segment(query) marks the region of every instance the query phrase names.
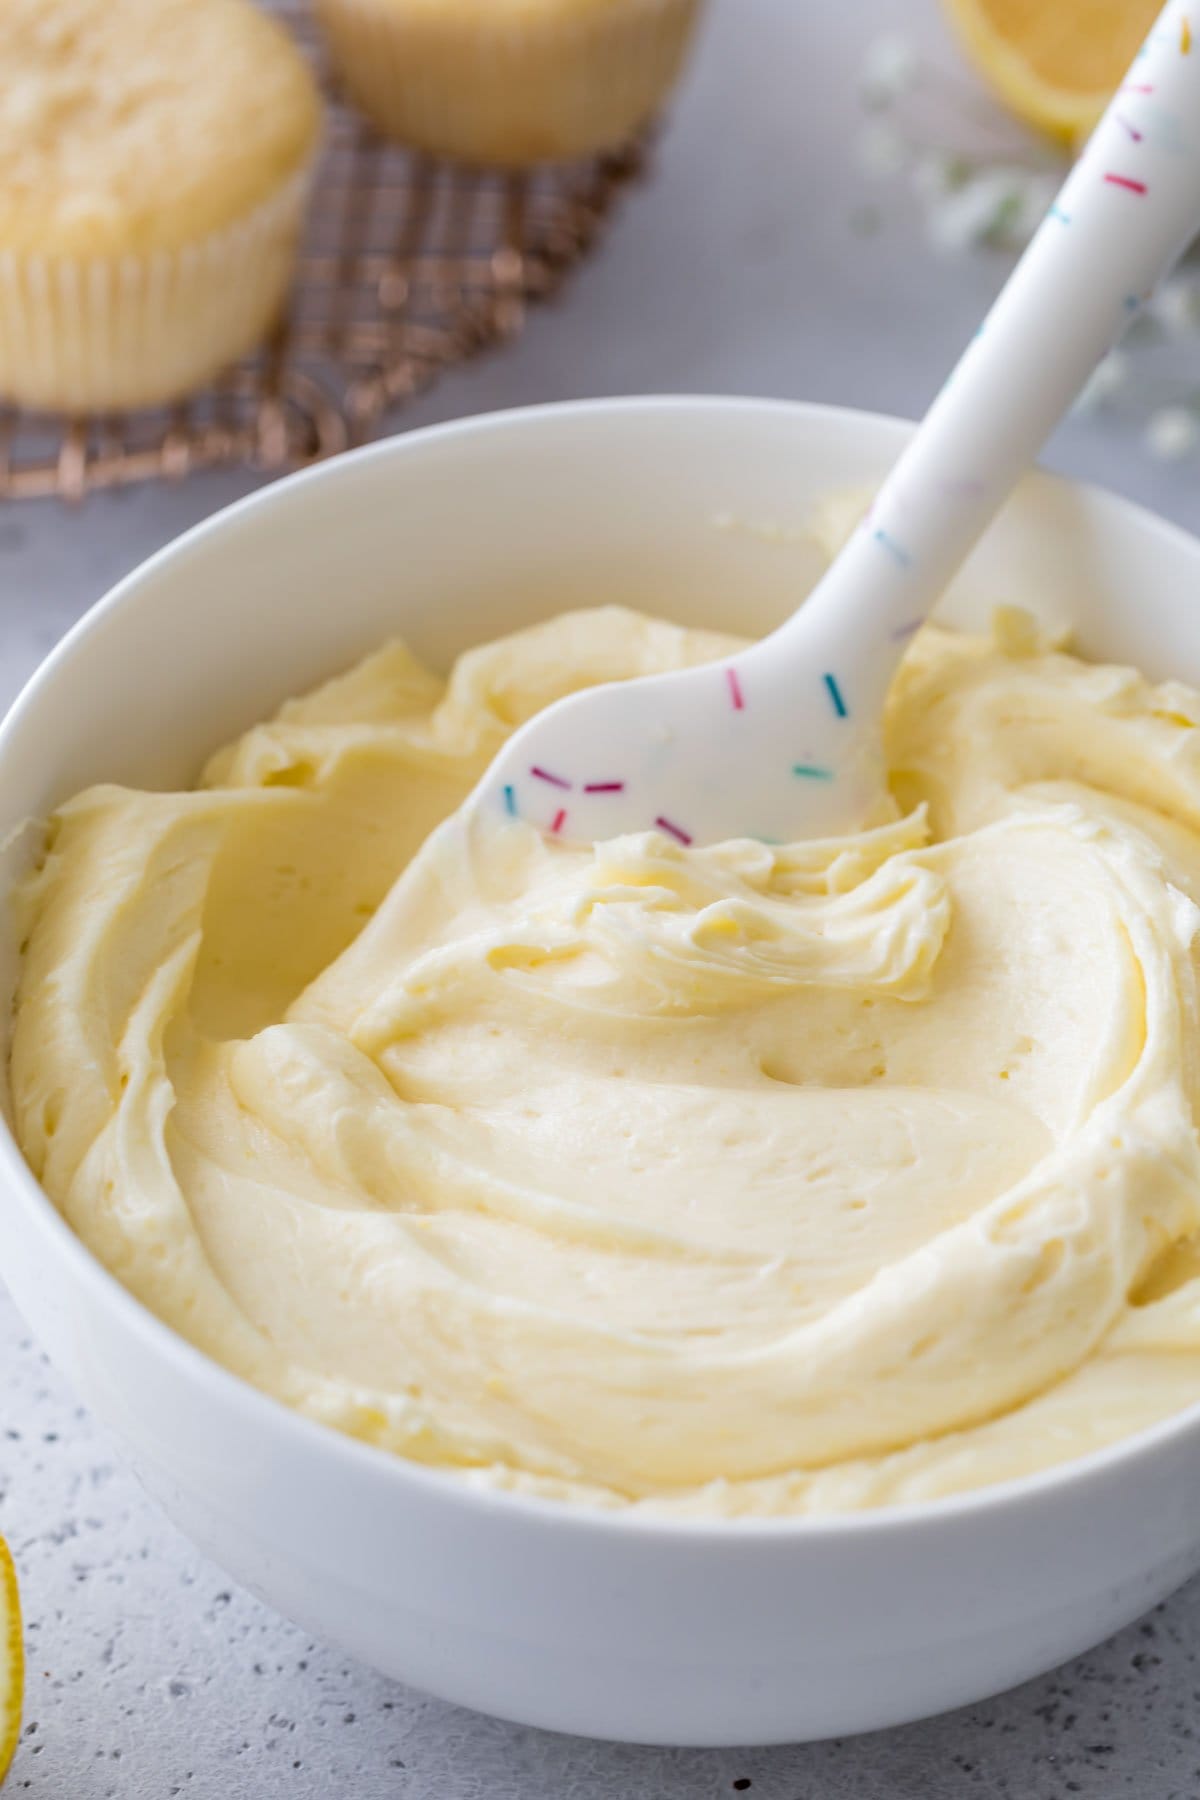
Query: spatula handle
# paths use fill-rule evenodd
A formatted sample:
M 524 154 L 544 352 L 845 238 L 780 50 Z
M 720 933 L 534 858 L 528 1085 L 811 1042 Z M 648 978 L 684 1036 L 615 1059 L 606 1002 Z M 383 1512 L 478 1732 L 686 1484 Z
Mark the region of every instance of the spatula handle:
M 1020 263 L 881 490 L 869 517 L 803 608 L 810 630 L 819 611 L 834 639 L 846 639 L 846 665 L 855 667 L 860 707 L 878 705 L 904 640 L 929 613 L 955 571 L 1106 352 L 1118 340 L 1155 285 L 1200 228 L 1200 0 L 1170 0 Z

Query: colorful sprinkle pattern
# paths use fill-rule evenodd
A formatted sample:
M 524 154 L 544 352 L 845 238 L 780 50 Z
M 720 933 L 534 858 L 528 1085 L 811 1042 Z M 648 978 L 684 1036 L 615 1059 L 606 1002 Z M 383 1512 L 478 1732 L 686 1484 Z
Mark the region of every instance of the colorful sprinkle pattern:
M 1075 308 L 1070 379 L 1075 380 L 1078 359 L 1107 347 L 1114 326 L 1138 313 L 1163 265 L 1163 228 L 1185 209 L 1184 172 L 1161 156 L 1196 158 L 1199 109 L 1192 71 L 1181 71 L 1176 58 L 1193 54 L 1193 19 L 1172 5 L 1142 51 L 1147 79 L 1127 81 L 1046 220 L 1092 234 L 1096 269 L 1104 269 L 1104 234 L 1123 248 L 1108 259 L 1122 280 L 1097 307 L 1088 300 Z M 883 578 L 884 615 L 875 628 L 876 642 L 890 646 L 880 666 L 888 667 L 925 620 L 926 588 L 939 586 L 946 549 L 940 538 L 948 501 L 976 511 L 962 515 L 961 538 L 968 540 L 981 504 L 1016 472 L 999 459 L 988 482 L 971 470 L 973 454 L 984 460 L 977 423 L 968 428 L 966 414 L 980 412 L 980 396 L 1004 387 L 996 369 L 998 342 L 1019 353 L 1023 333 L 1037 337 L 1013 290 L 1007 290 L 957 366 L 959 373 L 973 369 L 980 337 L 993 343 L 989 364 L 970 394 L 948 382 L 934 408 L 960 409 L 940 448 L 941 459 L 905 461 L 883 485 L 860 527 L 861 555 L 885 557 L 891 572 Z M 787 726 L 788 709 L 780 688 L 766 683 L 750 660 L 722 665 L 712 731 L 699 723 L 694 741 L 705 746 L 732 714 L 747 716 L 727 764 L 733 780 L 752 781 L 755 744 L 769 752 Z M 850 718 L 843 673 L 828 668 L 820 676 L 826 711 L 811 710 L 813 739 L 804 745 L 805 760 L 783 764 L 796 780 L 836 784 L 855 739 L 829 723 Z M 675 744 L 667 719 L 652 720 L 625 745 L 625 758 L 640 754 L 658 775 L 692 742 L 690 721 Z M 539 762 L 524 765 L 528 779 L 563 793 L 615 797 L 641 785 L 601 768 L 593 780 L 579 781 Z M 701 821 L 657 814 L 653 826 L 684 846 L 692 844 Z M 856 663 L 854 686 L 860 713 L 879 689 Z M 518 817 L 520 774 L 502 789 L 505 812 Z M 568 804 L 557 804 L 548 831 L 561 836 L 568 819 Z M 1046 255 L 1061 258 L 1060 238 L 1045 239 Z M 1061 279 L 1059 267 L 1033 262 L 1034 269 Z M 1131 201 L 1151 201 L 1156 211 L 1127 210 Z M 1104 190 L 1114 196 L 1105 212 L 1094 203 Z M 820 734 L 836 733 L 827 760 Z M 762 772 L 772 782 L 782 771 L 777 763 Z M 718 745 L 717 780 L 725 779 Z M 548 761 L 567 761 L 556 747 Z M 701 685 L 712 707 L 715 690 Z

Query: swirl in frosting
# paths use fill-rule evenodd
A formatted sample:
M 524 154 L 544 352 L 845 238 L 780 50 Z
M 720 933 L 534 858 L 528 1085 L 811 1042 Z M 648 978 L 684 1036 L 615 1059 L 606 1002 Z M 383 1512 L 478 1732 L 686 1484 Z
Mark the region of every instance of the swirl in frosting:
M 1200 1399 L 1200 1022 L 1195 943 L 1200 914 L 1200 695 L 1048 649 L 1008 619 L 992 639 L 925 630 L 896 678 L 886 725 L 895 816 L 862 835 L 776 846 L 745 840 L 689 849 L 653 832 L 580 848 L 460 806 L 508 730 L 564 692 L 727 655 L 735 643 L 611 608 L 565 616 L 466 655 L 443 685 L 394 643 L 217 754 L 193 793 L 92 787 L 58 811 L 43 859 L 19 897 L 26 940 L 10 1069 L 18 1134 L 31 1165 L 78 1235 L 141 1302 L 208 1354 L 273 1396 L 348 1433 L 476 1481 L 580 1501 L 711 1514 L 833 1512 L 972 1489 L 1076 1457 Z

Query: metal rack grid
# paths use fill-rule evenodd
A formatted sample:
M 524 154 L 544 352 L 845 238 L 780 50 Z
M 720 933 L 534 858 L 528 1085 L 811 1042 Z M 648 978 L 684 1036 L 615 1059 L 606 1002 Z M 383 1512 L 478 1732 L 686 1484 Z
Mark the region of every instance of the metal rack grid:
M 80 497 L 90 490 L 163 477 L 176 480 L 194 469 L 239 463 L 272 473 L 298 467 L 370 437 L 386 410 L 422 390 L 443 370 L 520 331 L 528 304 L 550 296 L 591 247 L 621 190 L 644 169 L 643 145 L 581 163 L 514 174 L 440 163 L 384 142 L 333 92 L 306 0 L 271 0 L 317 68 L 328 99 L 326 140 L 287 316 L 268 344 L 198 394 L 170 408 L 83 418 L 54 417 L 0 406 L 0 497 Z

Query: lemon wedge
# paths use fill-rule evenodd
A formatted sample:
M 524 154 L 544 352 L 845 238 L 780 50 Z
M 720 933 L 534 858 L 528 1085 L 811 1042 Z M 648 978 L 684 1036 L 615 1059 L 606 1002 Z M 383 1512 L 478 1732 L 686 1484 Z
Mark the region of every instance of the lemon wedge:
M 5 1780 L 16 1749 L 20 1730 L 24 1683 L 24 1660 L 19 1597 L 15 1567 L 7 1543 L 0 1536 L 0 1785 Z
M 1024 121 L 1060 139 L 1077 143 L 1089 133 L 1126 72 L 1160 8 L 1160 0 L 944 0 L 945 9 L 974 64 L 997 95 Z

